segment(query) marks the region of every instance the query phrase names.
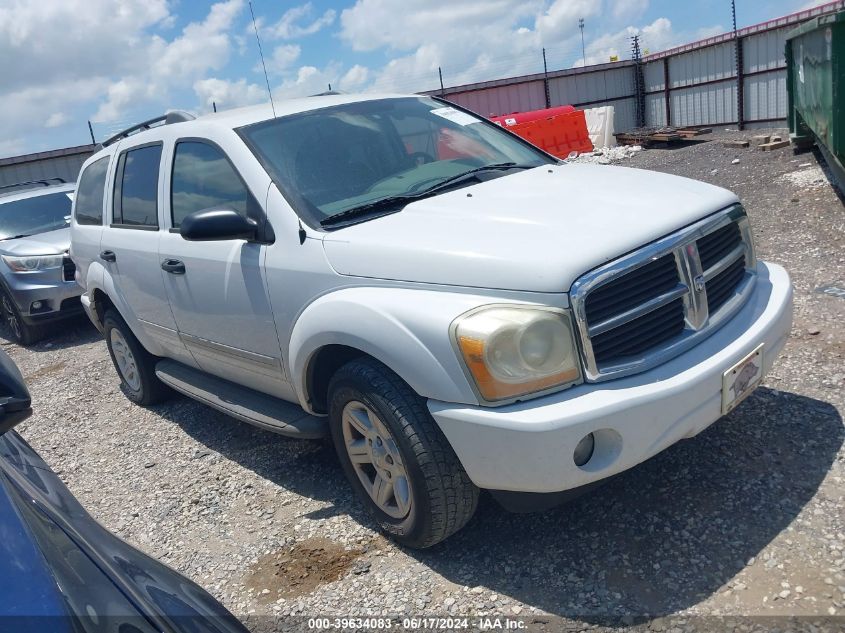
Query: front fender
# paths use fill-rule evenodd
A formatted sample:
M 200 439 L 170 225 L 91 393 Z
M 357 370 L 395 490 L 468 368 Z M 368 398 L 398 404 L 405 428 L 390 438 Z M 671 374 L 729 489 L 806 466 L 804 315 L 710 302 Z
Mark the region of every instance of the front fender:
M 420 396 L 461 404 L 479 404 L 449 338 L 449 326 L 457 316 L 480 305 L 496 303 L 497 299 L 476 295 L 384 287 L 359 287 L 344 289 L 322 296 L 309 305 L 298 317 L 292 330 L 288 353 L 290 376 L 300 402 L 306 410 L 311 399 L 307 389 L 307 374 L 310 362 L 321 348 L 327 345 L 343 345 L 357 349 L 379 360 L 406 381 Z

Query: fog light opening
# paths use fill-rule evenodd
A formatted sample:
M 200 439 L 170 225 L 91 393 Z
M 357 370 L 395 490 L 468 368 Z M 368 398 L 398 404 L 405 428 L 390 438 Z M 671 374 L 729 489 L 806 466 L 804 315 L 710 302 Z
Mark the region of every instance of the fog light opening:
M 584 465 L 592 458 L 595 447 L 595 437 L 593 433 L 589 433 L 578 442 L 573 454 L 573 459 L 576 466 L 580 467 Z
M 31 305 L 31 309 L 34 310 L 39 310 L 42 306 L 43 305 L 41 301 L 33 301 Z

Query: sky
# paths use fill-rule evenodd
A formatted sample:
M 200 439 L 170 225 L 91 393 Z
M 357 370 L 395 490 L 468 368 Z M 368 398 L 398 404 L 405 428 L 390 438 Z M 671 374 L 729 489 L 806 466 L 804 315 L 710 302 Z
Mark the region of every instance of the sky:
M 542 48 L 546 49 L 550 71 L 584 64 L 578 20 L 583 17 L 586 64 L 609 61 L 611 54 L 630 59 L 630 35 L 639 34 L 643 50 L 653 52 L 731 30 L 730 0 L 308 0 L 304 1 L 252 0 L 252 7 L 264 54 L 270 87 L 275 100 L 317 93 L 331 88 L 351 92 L 370 91 L 415 92 L 439 87 L 438 68 L 442 69 L 444 85 L 449 86 L 542 71 Z M 97 139 L 173 108 L 200 113 L 268 101 L 268 96 L 248 0 L 0 0 L 0 158 L 89 143 L 88 120 Z M 809 0 L 736 0 L 739 28 L 823 3 Z

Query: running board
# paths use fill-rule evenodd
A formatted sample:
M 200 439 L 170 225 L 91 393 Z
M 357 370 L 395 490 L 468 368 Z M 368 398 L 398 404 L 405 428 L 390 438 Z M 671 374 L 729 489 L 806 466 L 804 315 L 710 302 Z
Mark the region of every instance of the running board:
M 328 433 L 327 420 L 307 413 L 299 406 L 211 375 L 202 371 L 172 360 L 162 360 L 157 363 L 155 371 L 160 380 L 175 390 L 237 419 L 286 436 L 307 439 L 315 439 L 325 437 Z

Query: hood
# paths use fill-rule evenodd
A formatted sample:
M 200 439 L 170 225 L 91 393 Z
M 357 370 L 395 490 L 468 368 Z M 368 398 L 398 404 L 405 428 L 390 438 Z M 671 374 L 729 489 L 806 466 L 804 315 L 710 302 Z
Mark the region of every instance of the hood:
M 66 624 L 69 614 L 64 600 L 44 556 L 37 546 L 29 526 L 19 512 L 18 505 L 21 501 L 9 482 L 5 482 L 4 473 L 0 470 L 0 545 L 0 559 L 2 563 L 3 580 L 0 584 L 3 592 L 0 616 L 16 618 L 43 616 L 43 620 L 50 620 L 56 631 L 70 631 L 71 627 Z M 35 631 L 36 627 L 23 627 L 27 631 Z
M 0 241 L 0 253 L 9 255 L 22 256 L 49 255 L 64 253 L 70 248 L 70 228 L 68 227 L 22 238 Z
M 0 616 L 15 615 L 33 626 L 16 629 L 30 633 L 51 633 L 69 631 L 95 630 L 170 631 L 177 633 L 248 633 L 246 629 L 209 594 L 193 582 L 124 542 L 91 518 L 58 477 L 20 435 L 12 429 L 0 437 L 0 587 L 5 593 L 0 599 Z M 96 627 L 96 614 L 104 616 L 108 627 Z M 62 615 L 69 610 L 74 612 L 63 618 L 39 618 L 31 616 Z M 72 605 L 87 605 L 89 615 Z M 157 622 L 155 627 L 146 624 L 152 617 Z
M 484 288 L 544 292 L 566 292 L 581 274 L 694 222 L 737 201 L 733 192 L 698 181 L 646 170 L 608 166 L 571 164 L 539 167 L 456 190 L 409 204 L 401 212 L 328 233 L 323 242 L 330 265 L 341 275 Z

